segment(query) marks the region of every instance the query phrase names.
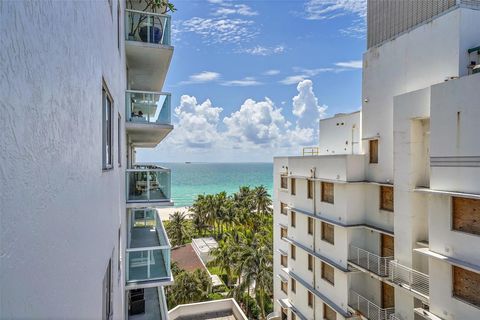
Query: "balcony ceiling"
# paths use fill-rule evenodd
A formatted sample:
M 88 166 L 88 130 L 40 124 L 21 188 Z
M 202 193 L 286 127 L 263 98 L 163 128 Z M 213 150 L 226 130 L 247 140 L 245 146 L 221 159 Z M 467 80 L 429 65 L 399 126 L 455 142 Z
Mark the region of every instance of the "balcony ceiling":
M 173 54 L 173 47 L 169 46 L 147 43 L 136 41 L 126 41 L 126 51 L 129 79 L 129 89 L 146 91 L 161 92 L 163 87 Z
M 156 147 L 173 129 L 173 125 L 161 124 L 138 123 L 126 122 L 126 129 L 129 141 L 134 147 L 138 147 L 151 148 Z

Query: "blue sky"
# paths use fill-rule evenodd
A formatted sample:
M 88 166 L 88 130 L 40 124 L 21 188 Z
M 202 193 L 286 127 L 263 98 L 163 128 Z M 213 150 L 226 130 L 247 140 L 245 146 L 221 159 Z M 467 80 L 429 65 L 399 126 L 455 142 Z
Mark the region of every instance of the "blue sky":
M 361 59 L 365 46 L 365 13 L 366 5 L 364 0 L 294 0 L 288 1 L 264 0 L 248 1 L 226 0 L 178 0 L 173 2 L 179 11 L 172 13 L 174 55 L 164 89 L 172 94 L 172 118 L 175 129 L 156 149 L 138 151 L 138 161 L 182 162 L 187 161 L 218 162 L 271 162 L 274 156 L 299 154 L 303 146 L 316 145 L 318 140 L 318 119 L 339 113 L 359 110 L 361 103 Z

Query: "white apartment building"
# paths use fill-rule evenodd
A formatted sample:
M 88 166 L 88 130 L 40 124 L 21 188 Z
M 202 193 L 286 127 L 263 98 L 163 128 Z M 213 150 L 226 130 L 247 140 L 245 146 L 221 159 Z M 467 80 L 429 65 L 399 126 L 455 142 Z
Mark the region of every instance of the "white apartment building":
M 342 114 L 320 121 L 320 146 L 306 150 L 302 156 L 274 158 L 274 311 L 268 319 L 334 319 L 409 320 L 417 319 L 480 320 L 480 146 L 476 138 L 480 135 L 480 73 L 473 74 L 480 63 L 480 1 L 384 1 L 368 0 L 368 48 L 363 58 L 362 113 Z
M 96 1 L 1 1 L 0 6 L 0 104 L 1 111 L 0 160 L 0 319 L 166 319 L 167 315 L 163 286 L 172 283 L 170 267 L 170 244 L 155 208 L 170 204 L 170 170 L 151 164 L 138 164 L 135 160 L 135 149 L 156 147 L 173 128 L 170 117 L 170 94 L 161 92 L 174 51 L 170 41 L 171 17 L 145 8 L 145 2 L 117 0 Z

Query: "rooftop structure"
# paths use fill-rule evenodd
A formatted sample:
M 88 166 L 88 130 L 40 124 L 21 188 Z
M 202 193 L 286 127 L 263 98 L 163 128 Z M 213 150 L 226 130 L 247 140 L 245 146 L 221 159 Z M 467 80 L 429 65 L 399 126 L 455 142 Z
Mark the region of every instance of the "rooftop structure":
M 200 238 L 192 239 L 192 246 L 195 251 L 205 264 L 212 260 L 213 258 L 210 253 L 213 249 L 218 248 L 218 244 L 216 240 L 212 237 L 207 237 L 203 238 Z
M 170 310 L 168 314 L 170 320 L 246 320 L 248 319 L 243 312 L 234 299 L 222 299 L 224 300 L 219 300 L 204 302 L 180 305 Z

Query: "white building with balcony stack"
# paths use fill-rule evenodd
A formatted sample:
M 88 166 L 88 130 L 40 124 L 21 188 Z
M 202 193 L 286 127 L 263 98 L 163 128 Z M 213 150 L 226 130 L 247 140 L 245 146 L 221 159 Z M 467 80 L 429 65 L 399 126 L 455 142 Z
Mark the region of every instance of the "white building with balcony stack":
M 173 282 L 170 266 L 170 244 L 155 208 L 172 205 L 170 170 L 151 164 L 136 163 L 135 149 L 156 147 L 171 131 L 171 95 L 162 91 L 173 53 L 170 40 L 171 18 L 163 8 L 145 7 L 146 1 L 5 1 L 0 4 L 0 47 L 0 59 L 1 151 L 0 282 L 0 319 L 168 319 L 163 287 Z
M 301 156 L 274 158 L 274 311 L 268 319 L 327 319 L 416 320 L 420 319 L 467 320 L 480 320 L 480 153 L 480 146 L 476 140 L 480 132 L 480 1 L 442 0 L 434 1 L 368 0 L 368 48 L 363 58 L 362 112 L 338 115 L 320 121 L 320 139 L 318 147 L 306 148 Z

